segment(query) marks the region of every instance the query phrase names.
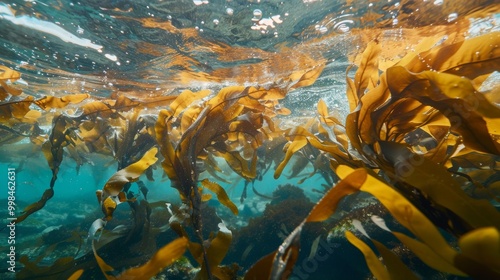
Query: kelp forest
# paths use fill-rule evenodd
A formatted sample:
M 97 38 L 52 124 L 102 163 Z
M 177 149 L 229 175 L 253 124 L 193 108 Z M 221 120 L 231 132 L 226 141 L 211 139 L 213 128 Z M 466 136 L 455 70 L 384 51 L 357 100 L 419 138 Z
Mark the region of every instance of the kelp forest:
M 53 67 L 45 70 L 53 82 L 46 84 L 37 78 L 37 67 L 0 58 L 0 161 L 20 175 L 38 158 L 37 170 L 45 177 L 35 183 L 42 194 L 30 201 L 13 203 L 16 232 L 15 279 L 434 279 L 500 279 L 500 31 L 498 27 L 500 5 L 494 1 L 445 1 L 441 4 L 410 0 L 375 4 L 379 12 L 365 9 L 367 1 L 341 1 L 323 17 L 290 35 L 295 40 L 266 47 L 225 44 L 170 19 L 132 17 L 126 13 L 139 7 L 107 7 L 100 10 L 145 30 L 155 29 L 172 35 L 182 47 L 161 62 L 151 59 L 156 71 L 178 72 L 163 81 L 167 90 L 157 94 L 151 89 L 162 83 L 161 77 L 149 84 L 146 74 L 130 81 L 117 70 L 107 70 L 118 79 L 102 93 L 91 89 L 99 82 L 90 78 L 82 91 L 65 83 L 67 77 L 83 79 L 91 74 L 81 76 Z M 113 171 L 102 180 L 85 179 L 85 187 L 96 195 L 70 198 L 58 214 L 73 214 L 72 223 L 38 228 L 27 242 L 21 242 L 23 225 L 33 225 L 62 199 L 61 193 L 77 192 L 77 187 L 60 176 L 70 166 L 75 177 L 90 176 L 87 168 Z M 312 108 L 292 99 L 328 82 L 321 78 L 334 67 L 342 92 L 327 92 L 312 101 Z M 341 33 L 320 30 L 350 6 L 350 12 L 359 15 L 360 23 Z M 170 50 L 159 42 L 142 44 L 142 54 L 160 57 Z M 0 6 L 12 12 L 12 27 L 30 7 Z M 2 227 L 2 255 L 9 254 L 7 221 Z M 203 67 L 203 56 L 217 57 L 218 65 Z M 80 199 L 92 200 L 92 207 L 81 215 Z M 3 279 L 14 276 L 6 269 L 9 259 L 2 259 Z M 188 1 L 192 9 L 217 4 Z M 29 192 L 29 187 L 18 180 L 16 192 Z M 152 190 L 176 199 L 156 198 Z M 260 18 L 254 21 L 257 30 L 264 30 Z M 130 44 L 116 44 L 118 49 L 132 48 Z M 340 97 L 342 109 L 331 101 Z M 9 33 L 9 26 L 0 25 L 2 32 Z M 9 17 L 1 10 L 0 21 Z M 397 16 L 385 16 L 397 9 Z M 448 18 L 454 12 L 459 18 Z

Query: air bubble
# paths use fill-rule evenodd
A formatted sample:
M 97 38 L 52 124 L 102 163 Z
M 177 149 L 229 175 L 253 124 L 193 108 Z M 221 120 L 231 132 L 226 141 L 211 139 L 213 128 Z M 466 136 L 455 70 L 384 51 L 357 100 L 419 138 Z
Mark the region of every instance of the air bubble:
M 253 12 L 253 16 L 252 21 L 259 21 L 262 17 L 262 11 L 259 9 L 255 9 Z
M 233 16 L 234 10 L 231 8 L 227 8 L 226 11 L 227 14 L 231 16 L 232 14 Z
M 444 1 L 442 0 L 435 0 L 433 4 L 438 6 L 442 5 Z
M 447 20 L 448 22 L 452 22 L 456 20 L 458 18 L 458 14 L 456 13 L 451 13 L 450 15 L 449 13 Z

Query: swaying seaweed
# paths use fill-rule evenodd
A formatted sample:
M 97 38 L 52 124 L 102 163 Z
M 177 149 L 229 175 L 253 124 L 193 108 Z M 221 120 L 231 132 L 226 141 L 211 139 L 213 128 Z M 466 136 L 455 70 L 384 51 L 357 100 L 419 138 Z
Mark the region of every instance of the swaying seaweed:
M 467 195 L 453 177 L 454 172 L 446 168 L 456 154 L 477 152 L 493 159 L 498 157 L 497 129 L 498 121 L 498 107 L 492 104 L 476 89 L 481 84 L 474 78 L 497 71 L 499 62 L 498 44 L 500 40 L 500 32 L 437 48 L 418 55 L 430 61 L 433 71 L 409 72 L 422 69 L 412 64 L 406 68 L 399 63 L 389 68 L 379 78 L 376 59 L 380 48 L 376 41 L 368 45 L 353 82 L 348 76 L 348 95 L 352 111 L 347 118 L 345 133 L 356 153 L 339 149 L 330 138 L 334 133 L 320 135 L 326 138 L 321 139 L 301 127 L 286 133 L 292 143 L 287 148 L 287 154 L 274 175 L 279 176 L 283 168 L 294 153 L 309 144 L 332 155 L 331 166 L 342 180 L 324 196 L 301 225 L 294 230 L 276 252 L 258 262 L 247 274 L 246 279 L 279 279 L 291 272 L 299 248 L 298 237 L 305 222 L 322 221 L 331 216 L 341 198 L 359 190 L 372 194 L 386 207 L 395 219 L 413 233 L 415 238 L 396 232 L 391 232 L 424 262 L 437 270 L 461 276 L 469 275 L 475 278 L 499 278 L 500 272 L 496 265 L 500 259 L 499 251 L 487 249 L 486 242 L 499 243 L 500 213 L 488 201 L 474 199 Z M 396 279 L 408 274 L 411 279 L 417 279 L 388 249 L 376 240 L 371 240 L 384 259 L 383 264 L 366 244 L 351 233 L 346 231 L 346 238 L 362 252 L 372 273 L 379 279 Z M 432 126 L 444 126 L 448 132 L 437 139 L 435 134 L 429 133 L 430 141 L 436 142 L 437 148 L 422 152 L 420 140 L 410 145 L 405 141 L 414 131 L 429 131 Z M 460 252 L 451 247 L 439 232 L 436 225 L 457 236 Z M 324 104 L 320 103 L 318 107 L 321 125 L 328 128 L 339 124 L 335 121 L 327 122 Z M 440 149 L 443 141 L 447 156 L 444 161 L 434 162 L 436 150 Z M 453 137 L 451 146 L 446 142 L 448 137 Z M 349 162 L 349 166 L 360 167 L 354 171 L 344 162 Z M 415 112 L 424 112 L 425 119 L 419 119 L 422 115 Z M 490 258 L 488 262 L 484 262 L 484 254 Z M 470 251 L 469 246 L 475 246 L 474 252 Z M 448 73 L 459 72 L 462 76 Z
M 82 253 L 83 234 L 77 231 L 53 244 L 38 257 L 20 256 L 23 266 L 17 278 L 64 279 L 85 279 L 100 273 L 107 279 L 150 279 L 172 266 L 187 260 L 198 267 L 190 276 L 196 279 L 237 279 L 244 273 L 244 279 L 288 279 L 301 256 L 301 241 L 308 225 L 324 223 L 334 215 L 341 215 L 341 203 L 349 198 L 349 204 L 357 203 L 363 193 L 375 200 L 402 227 L 396 229 L 379 216 L 370 216 L 377 229 L 386 232 L 425 264 L 438 272 L 477 279 L 500 279 L 500 213 L 493 203 L 500 201 L 500 129 L 499 86 L 485 87 L 485 82 L 500 70 L 500 31 L 469 38 L 461 34 L 467 24 L 461 22 L 452 28 L 456 31 L 444 40 L 439 36 L 429 36 L 403 56 L 387 61 L 381 37 L 366 39 L 366 34 L 356 30 L 360 42 L 368 40 L 362 53 L 352 56 L 353 64 L 346 71 L 346 94 L 349 111 L 344 121 L 329 109 L 329 104 L 322 99 L 317 102 L 317 116 L 299 124 L 289 124 L 284 117 L 293 112 L 281 104 L 291 91 L 313 85 L 326 67 L 326 60 L 302 55 L 298 58 L 305 66 L 294 68 L 271 83 L 238 85 L 192 91 L 187 89 L 168 96 L 155 95 L 127 97 L 125 91 L 105 97 L 77 94 L 37 97 L 26 94 L 14 84 L 22 77 L 19 72 L 0 65 L 0 145 L 16 144 L 26 140 L 42 152 L 51 172 L 50 184 L 39 200 L 28 205 L 17 217 L 16 223 L 25 223 L 47 206 L 59 187 L 58 176 L 64 161 L 74 160 L 78 172 L 81 166 L 91 163 L 86 154 L 100 155 L 116 163 L 116 171 L 96 193 L 100 214 L 89 223 L 87 240 L 91 249 Z M 245 182 L 240 202 L 246 201 L 248 184 L 259 197 L 271 200 L 262 217 L 251 221 L 249 228 L 266 218 L 260 226 L 279 223 L 273 219 L 292 213 L 289 208 L 301 206 L 306 216 L 293 217 L 296 227 L 277 248 L 264 248 L 258 252 L 270 252 L 250 267 L 239 267 L 243 263 L 225 264 L 224 260 L 232 254 L 233 238 L 254 234 L 234 227 L 221 218 L 224 211 L 236 216 L 242 213 L 223 183 L 231 183 L 224 171 L 230 170 Z M 359 233 L 345 230 L 345 239 L 361 252 L 371 273 L 378 279 L 420 279 L 412 267 L 404 262 L 390 244 L 375 239 L 358 219 L 350 223 Z M 326 183 L 321 190 L 314 189 L 322 197 L 311 209 L 305 196 L 295 200 L 282 196 L 286 187 L 279 187 L 272 198 L 258 192 L 259 183 L 272 167 L 275 180 L 289 170 L 288 179 L 298 179 L 300 185 L 318 173 Z M 154 180 L 153 170 L 158 170 L 179 195 L 181 205 L 148 201 L 148 184 Z M 170 24 L 135 18 L 145 28 L 159 28 L 192 40 L 196 39 L 193 29 L 180 29 Z M 78 244 L 78 253 L 53 260 L 48 264 L 40 261 L 64 242 Z M 375 30 L 390 25 L 393 21 L 370 11 L 364 18 Z M 222 68 L 198 74 L 200 81 L 221 79 L 228 69 Z M 223 207 L 214 214 L 206 208 L 214 195 Z M 118 210 L 128 204 L 131 220 L 120 219 Z M 479 16 L 497 7 L 478 0 L 485 7 L 472 14 Z M 317 252 L 321 236 L 319 232 L 312 244 L 310 259 Z M 258 244 L 236 240 L 246 245 L 244 257 Z M 215 53 L 221 54 L 230 47 L 211 44 Z M 185 60 L 175 58 L 169 67 L 186 66 Z M 179 79 L 188 80 L 197 75 L 185 71 Z M 451 3 L 442 11 L 462 10 Z M 402 1 L 407 9 L 416 8 L 412 1 Z M 284 60 L 262 51 L 256 55 Z M 164 224 L 157 225 L 151 217 L 161 217 Z M 296 36 L 307 37 L 312 31 L 306 30 Z M 408 12 L 401 19 L 413 20 Z M 423 19 L 413 25 L 427 25 Z M 238 48 L 227 56 L 237 56 Z M 109 228 L 112 223 L 120 224 L 115 229 Z M 189 60 L 200 68 L 201 62 Z

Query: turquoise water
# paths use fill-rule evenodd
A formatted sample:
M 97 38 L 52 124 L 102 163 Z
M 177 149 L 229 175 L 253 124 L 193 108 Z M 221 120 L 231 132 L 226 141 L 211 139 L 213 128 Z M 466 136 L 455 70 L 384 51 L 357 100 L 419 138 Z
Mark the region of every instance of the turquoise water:
M 1 279 L 66 279 L 81 269 L 80 279 L 106 279 L 99 264 L 97 254 L 114 269 L 108 276 L 111 280 L 127 269 L 145 264 L 160 248 L 182 235 L 194 244 L 172 265 L 157 270 L 159 279 L 241 279 L 258 260 L 277 249 L 310 212 L 313 207 L 338 180 L 334 162 L 369 169 L 389 183 L 395 183 L 373 159 L 359 160 L 367 150 L 357 151 L 345 133 L 346 119 L 350 112 L 345 75 L 353 77 L 360 64 L 362 52 L 374 42 L 381 45 L 378 74 L 406 55 L 499 32 L 500 6 L 496 1 L 386 1 L 246 0 L 110 1 L 19 1 L 0 2 L 0 75 L 10 69 L 20 74 L 20 78 L 0 78 L 0 210 L 5 227 L 0 225 Z M 299 256 L 285 279 L 374 279 L 362 253 L 347 241 L 344 232 L 351 231 L 368 241 L 354 221 L 362 223 L 371 238 L 381 241 L 421 279 L 458 279 L 466 276 L 427 265 L 393 236 L 370 221 L 373 215 L 381 217 L 392 230 L 412 235 L 413 231 L 400 223 L 371 195 L 361 193 L 344 198 L 331 218 L 319 223 L 308 223 L 303 227 Z M 241 109 L 224 135 L 211 138 L 204 147 L 188 146 L 189 152 L 180 143 L 186 139 L 199 139 L 224 127 L 226 119 L 211 115 L 209 103 L 225 90 L 239 92 L 253 88 L 282 95 L 278 98 L 258 97 L 256 102 L 221 110 L 220 116 Z M 336 147 L 349 154 L 349 159 L 341 161 L 328 150 L 309 145 L 294 154 L 280 176 L 274 174 L 285 157 L 285 150 L 295 139 L 292 133 L 300 126 L 311 132 L 308 141 L 316 137 L 326 144 L 332 138 Z M 109 190 L 113 175 L 140 160 L 154 147 L 160 148 L 152 165 L 133 176 L 127 173 L 116 193 Z M 210 251 L 218 234 L 232 233 L 230 247 L 206 253 L 212 256 L 223 251 L 221 260 L 207 274 L 200 246 Z M 167 141 L 160 142 L 158 128 L 167 129 L 184 169 L 175 169 L 177 178 L 168 172 L 165 149 Z M 238 210 L 238 215 L 203 184 L 204 179 L 217 182 Z M 14 227 L 6 226 L 39 201 L 47 190 L 53 190 L 53 196 Z M 320 99 L 325 103 L 338 131 L 322 123 L 325 133 L 315 126 L 321 120 Z M 189 90 L 195 92 L 181 113 L 174 115 L 173 99 Z M 479 182 L 497 187 L 498 154 L 491 153 L 492 173 Z M 456 250 L 460 235 L 439 223 L 442 238 Z M 111 214 L 103 207 L 105 198 L 120 200 L 119 192 L 126 196 Z M 432 204 L 415 199 L 415 204 L 429 216 L 436 213 Z M 164 127 L 159 126 L 161 111 L 168 109 L 170 115 Z M 201 201 L 190 200 L 199 186 L 201 194 L 212 194 Z M 109 107 L 89 114 L 92 102 Z M 498 107 L 498 96 L 484 90 L 491 103 Z M 488 80 L 486 88 L 498 88 L 498 77 Z M 496 192 L 488 201 L 498 211 L 498 196 Z M 45 105 L 36 102 L 52 97 L 61 101 Z M 228 272 L 239 266 L 234 275 L 221 276 L 222 266 Z M 464 165 L 453 171 L 465 173 L 475 168 Z M 467 191 L 469 186 L 455 174 L 453 178 Z M 246 173 L 234 166 L 242 161 L 250 171 Z M 181 235 L 174 223 L 183 214 Z M 339 135 L 344 135 L 350 144 L 344 149 Z M 135 103 L 125 108 L 117 106 L 121 101 Z M 94 222 L 108 219 L 97 231 Z M 196 222 L 202 220 L 201 242 Z M 424 50 L 419 43 L 433 41 Z M 236 120 L 252 124 L 243 128 Z M 236 137 L 233 131 L 245 132 Z M 188 184 L 192 191 L 182 190 Z M 192 118 L 183 118 L 193 111 Z

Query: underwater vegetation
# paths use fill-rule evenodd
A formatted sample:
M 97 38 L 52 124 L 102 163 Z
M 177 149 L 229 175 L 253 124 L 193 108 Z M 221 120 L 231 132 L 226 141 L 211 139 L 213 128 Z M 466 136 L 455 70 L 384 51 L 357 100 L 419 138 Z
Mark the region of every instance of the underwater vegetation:
M 376 279 L 419 279 L 413 259 L 438 274 L 479 279 L 500 279 L 500 88 L 498 73 L 500 69 L 500 32 L 489 32 L 475 36 L 464 36 L 465 24 L 428 35 L 401 56 L 389 57 L 382 31 L 374 31 L 372 36 L 355 29 L 364 48 L 348 55 L 352 63 L 347 67 L 345 77 L 349 111 L 344 120 L 322 98 L 316 102 L 315 115 L 294 123 L 287 119 L 294 111 L 282 105 L 290 92 L 313 85 L 327 66 L 323 59 L 306 58 L 303 68 L 291 70 L 272 83 L 221 86 L 215 89 L 183 90 L 175 94 L 130 96 L 120 91 L 105 97 L 82 93 L 36 96 L 25 93 L 15 82 L 21 80 L 21 73 L 0 64 L 0 145 L 6 147 L 27 143 L 26 153 L 43 154 L 51 180 L 41 197 L 17 213 L 16 224 L 28 223 L 49 206 L 59 188 L 72 188 L 58 184 L 58 177 L 64 162 L 73 161 L 78 172 L 83 165 L 91 165 L 91 156 L 102 157 L 116 162 L 116 170 L 96 192 L 94 217 L 85 217 L 86 228 L 65 226 L 45 231 L 40 238 L 46 249 L 37 256 L 21 255 L 18 279 L 151 279 L 155 277 L 205 279 L 307 279 L 299 264 L 322 256 L 318 251 L 332 255 L 341 240 L 351 244 L 364 258 L 367 269 Z M 245 181 L 239 203 L 245 202 L 250 187 L 257 197 L 268 201 L 260 216 L 250 218 L 240 228 L 231 223 L 242 211 L 225 186 L 233 175 Z M 271 195 L 259 193 L 262 177 L 269 172 L 277 180 L 286 174 L 288 178 L 297 178 L 300 185 L 318 173 L 326 184 L 311 187 L 319 199 L 313 203 L 300 187 L 289 184 L 277 186 Z M 148 185 L 155 180 L 154 173 L 162 173 L 162 182 L 178 194 L 179 202 L 155 201 L 149 197 Z M 67 254 L 47 262 L 44 258 L 64 246 L 68 246 Z M 376 238 L 384 234 L 391 235 L 391 243 Z M 388 19 L 383 19 L 374 28 L 382 28 Z M 485 12 L 499 7 L 486 4 Z M 332 266 L 326 259 L 319 266 Z

